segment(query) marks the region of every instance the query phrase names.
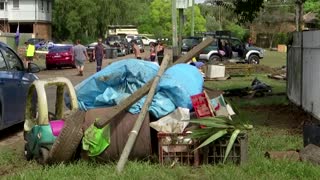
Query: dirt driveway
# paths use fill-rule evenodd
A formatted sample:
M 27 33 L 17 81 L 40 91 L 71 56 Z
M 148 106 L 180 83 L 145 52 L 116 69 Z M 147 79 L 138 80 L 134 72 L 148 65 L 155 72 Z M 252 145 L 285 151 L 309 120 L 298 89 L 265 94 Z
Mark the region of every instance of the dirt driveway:
M 73 85 L 80 83 L 80 82 L 96 72 L 96 64 L 95 62 L 91 62 L 91 63 L 87 61 L 85 64 L 84 76 L 77 76 L 77 72 L 78 73 L 76 69 L 68 68 L 57 69 L 49 70 L 44 70 L 38 73 L 37 76 L 41 79 L 43 79 L 55 77 L 64 77 L 69 78 Z M 0 149 L 5 147 L 6 148 L 12 148 L 16 150 L 22 151 L 24 143 L 23 140 L 23 123 L 21 123 L 17 125 L 9 128 L 0 132 Z M 53 112 L 55 99 L 55 89 L 49 88 L 48 87 L 47 91 L 49 111 Z M 126 56 L 115 58 L 117 59 L 104 59 L 103 62 L 103 67 L 107 66 L 109 63 L 123 59 L 130 58 L 134 58 L 133 54 L 131 54 Z M 144 52 L 141 57 L 147 57 L 148 53 L 145 53 L 149 51 Z

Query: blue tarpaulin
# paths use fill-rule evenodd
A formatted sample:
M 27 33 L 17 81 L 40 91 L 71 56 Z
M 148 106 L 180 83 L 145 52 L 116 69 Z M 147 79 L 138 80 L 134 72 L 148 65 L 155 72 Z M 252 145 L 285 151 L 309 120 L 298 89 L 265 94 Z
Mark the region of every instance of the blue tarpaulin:
M 146 83 L 156 76 L 159 69 L 159 66 L 151 62 L 133 59 L 128 59 L 115 62 L 89 77 L 75 87 L 80 109 L 85 110 L 102 107 L 108 107 L 116 105 L 123 100 L 130 96 L 134 92 L 140 88 Z M 190 96 L 202 92 L 203 78 L 196 67 L 186 64 L 178 64 L 167 69 L 162 76 L 158 85 L 157 90 L 150 107 L 149 110 L 154 116 L 158 118 L 174 111 L 178 107 L 192 108 Z M 132 106 L 129 110 L 132 113 L 139 113 L 143 105 L 145 98 L 144 97 Z

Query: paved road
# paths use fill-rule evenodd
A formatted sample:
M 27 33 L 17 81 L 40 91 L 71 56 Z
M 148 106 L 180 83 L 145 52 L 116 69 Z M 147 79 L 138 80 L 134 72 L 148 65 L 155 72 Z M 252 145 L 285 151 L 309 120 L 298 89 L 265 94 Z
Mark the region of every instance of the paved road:
M 54 77 L 64 77 L 69 78 L 73 85 L 80 83 L 80 82 L 96 72 L 96 64 L 95 62 L 89 63 L 91 62 L 85 62 L 84 76 L 77 76 L 77 72 L 78 73 L 76 69 L 68 68 L 57 69 L 49 70 L 44 70 L 40 72 L 37 74 L 40 79 L 44 79 Z M 0 131 L 0 149 L 4 147 L 8 147 L 11 148 L 16 149 L 22 152 L 23 146 L 24 145 L 23 138 L 22 129 L 23 131 L 23 123 L 17 125 L 2 131 Z M 48 101 L 49 111 L 54 112 L 55 94 L 55 88 L 50 87 L 46 89 L 47 93 Z M 135 57 L 131 54 L 126 56 L 115 58 L 117 59 L 104 59 L 103 62 L 103 67 L 104 67 L 111 63 L 122 59 L 132 58 Z M 148 54 L 146 49 L 146 53 L 142 53 L 142 57 L 147 57 L 149 53 Z

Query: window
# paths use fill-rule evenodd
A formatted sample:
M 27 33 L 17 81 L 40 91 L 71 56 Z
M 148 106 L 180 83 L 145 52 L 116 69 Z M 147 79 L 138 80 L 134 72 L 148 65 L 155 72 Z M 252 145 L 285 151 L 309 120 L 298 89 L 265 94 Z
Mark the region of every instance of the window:
M 4 10 L 5 9 L 5 5 L 4 2 L 0 2 L 0 10 Z
M 19 8 L 19 0 L 13 0 L 13 8 Z
M 47 0 L 47 12 L 51 11 L 50 10 L 50 2 L 51 1 Z
M 1 53 L 0 54 L 0 71 L 7 71 L 7 67 L 4 59 Z
M 21 61 L 17 55 L 11 50 L 8 48 L 3 48 L 3 54 L 5 58 L 6 61 L 8 62 L 9 70 L 14 71 L 22 71 L 24 69 L 23 66 L 22 62 Z

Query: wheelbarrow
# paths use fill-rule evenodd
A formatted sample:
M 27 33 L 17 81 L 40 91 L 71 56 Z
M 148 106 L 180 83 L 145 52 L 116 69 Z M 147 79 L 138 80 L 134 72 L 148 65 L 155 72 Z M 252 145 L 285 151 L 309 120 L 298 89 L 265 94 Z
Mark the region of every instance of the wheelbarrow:
M 77 110 L 78 106 L 75 91 L 71 83 L 68 79 L 62 77 L 53 78 L 44 80 L 37 80 L 33 82 L 28 91 L 26 104 L 25 119 L 24 127 L 25 151 L 25 156 L 27 160 L 35 159 L 38 163 L 43 164 L 49 163 L 50 156 L 50 152 L 59 135 L 61 131 L 66 125 L 64 118 L 64 94 L 65 86 L 69 94 L 71 106 L 71 110 Z M 47 97 L 45 89 L 48 86 L 56 86 L 56 94 L 55 113 L 48 112 L 48 104 Z

